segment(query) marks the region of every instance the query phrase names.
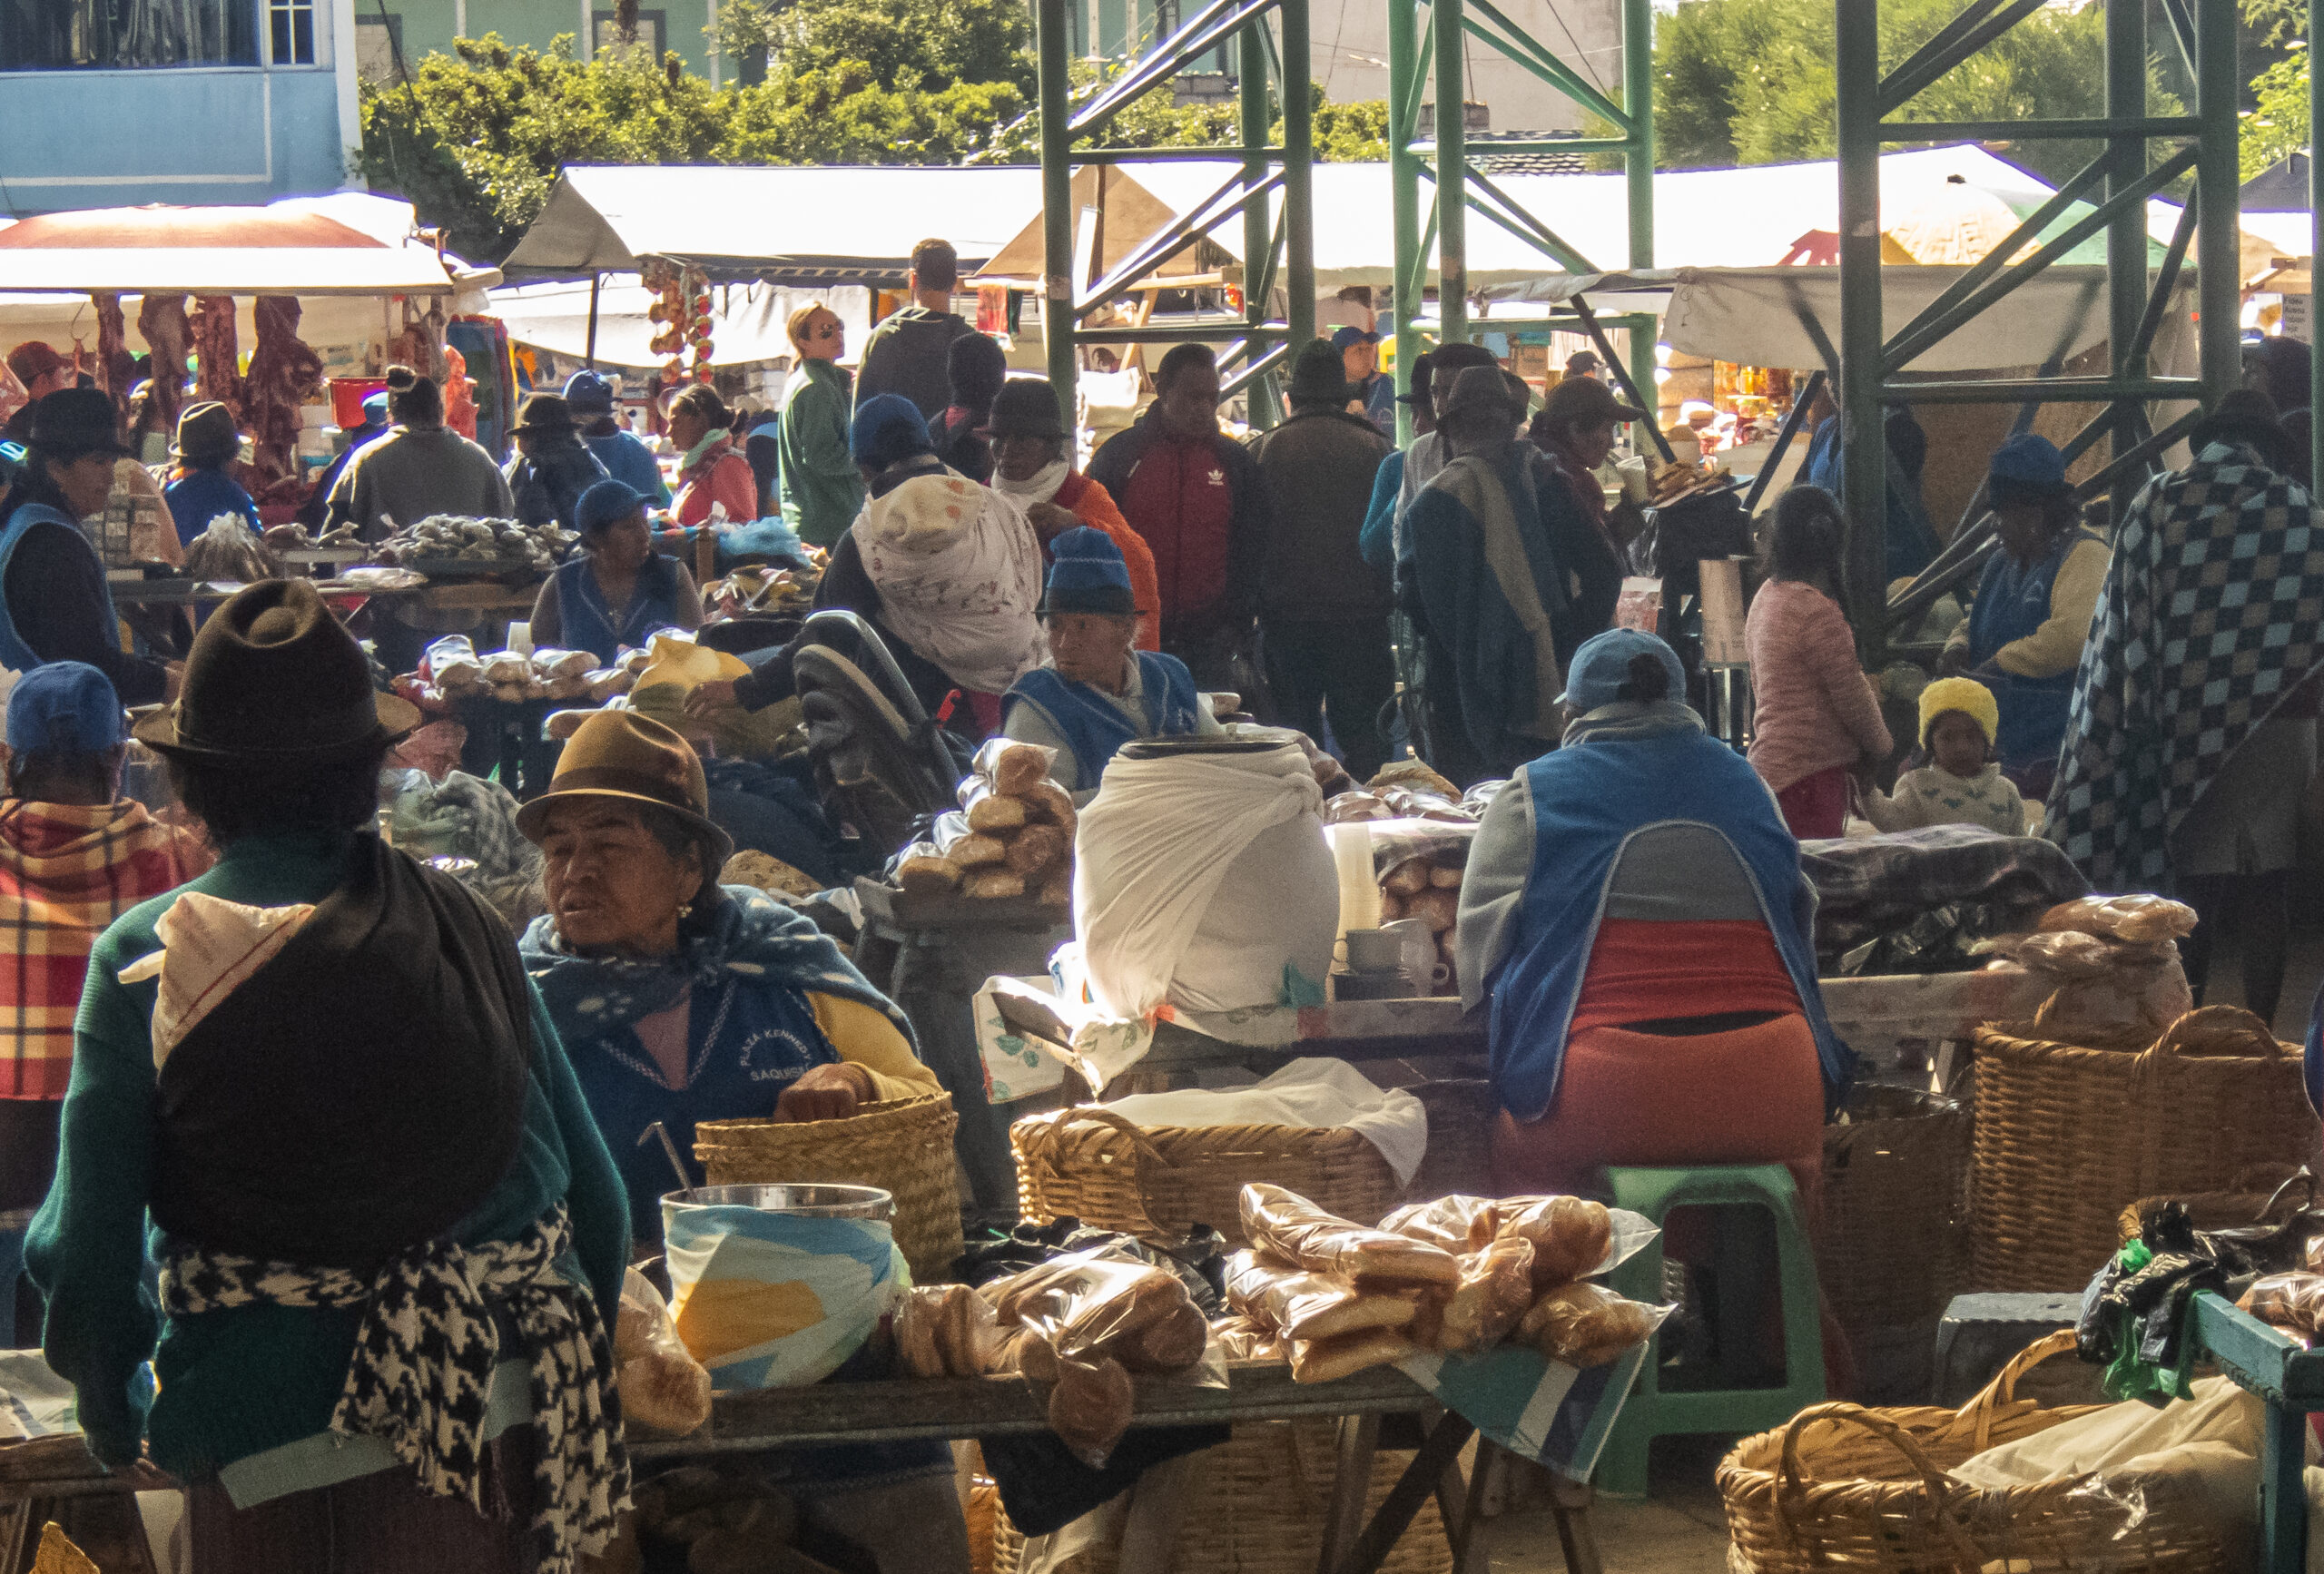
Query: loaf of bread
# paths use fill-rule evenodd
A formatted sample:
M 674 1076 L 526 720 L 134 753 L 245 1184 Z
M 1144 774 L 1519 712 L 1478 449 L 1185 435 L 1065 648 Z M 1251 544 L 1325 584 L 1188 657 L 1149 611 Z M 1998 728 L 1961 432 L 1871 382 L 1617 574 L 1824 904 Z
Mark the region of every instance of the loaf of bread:
M 2116 896 L 2090 896 L 2053 906 L 2043 913 L 2038 927 L 2042 932 L 2079 931 L 2138 945 L 2188 936 L 2195 927 L 2196 914 L 2190 906 L 2157 895 L 2134 893 Z
M 1024 826 L 1028 819 L 1028 807 L 1024 800 L 987 792 L 973 799 L 967 810 L 968 822 L 973 831 L 993 833 L 1004 833 Z
M 1595 1284 L 1581 1282 L 1553 1290 L 1535 1303 L 1519 1324 L 1518 1337 L 1536 1345 L 1547 1358 L 1580 1368 L 1602 1365 L 1649 1337 L 1654 1327 L 1652 1310 Z
M 1069 871 L 1060 870 L 1049 873 L 1039 893 L 1039 900 L 1043 905 L 1058 907 L 1069 907 L 1072 900 L 1072 880 Z
M 1001 1327 L 1025 1326 L 1048 1334 L 1060 1360 L 1112 1357 L 1132 1371 L 1158 1373 L 1185 1370 L 1202 1359 L 1207 1323 L 1176 1274 L 1136 1260 L 1093 1251 L 1057 1258 L 982 1288 Z
M 955 840 L 944 854 L 965 871 L 1004 862 L 1007 855 L 1007 845 L 997 837 L 980 833 L 973 833 Z
M 1498 1236 L 1521 1238 L 1532 1245 L 1532 1274 L 1535 1290 L 1549 1290 L 1597 1273 L 1602 1269 L 1611 1237 L 1611 1218 L 1606 1207 L 1591 1200 L 1556 1195 L 1506 1204 Z
M 1334 1382 L 1376 1365 L 1391 1364 L 1417 1353 L 1415 1344 L 1393 1331 L 1376 1329 L 1350 1333 L 1331 1339 L 1292 1343 L 1291 1350 L 1292 1374 L 1295 1383 Z
M 1256 1183 L 1244 1187 L 1239 1199 L 1240 1221 L 1245 1237 L 1252 1245 L 1315 1273 L 1338 1275 L 1360 1291 L 1456 1284 L 1460 1272 L 1453 1254 L 1440 1247 L 1383 1230 L 1364 1228 L 1330 1214 L 1282 1187 Z
M 1032 818 L 1040 822 L 1057 826 L 1070 839 L 1076 830 L 1077 817 L 1070 795 L 1054 781 L 1045 778 L 1022 792 L 1022 797 Z
M 710 1420 L 712 1384 L 707 1370 L 682 1352 L 675 1353 L 655 1350 L 636 1356 L 620 1364 L 616 1379 L 625 1424 L 674 1436 L 688 1435 Z
M 967 872 L 956 861 L 936 854 L 932 847 L 922 844 L 921 850 L 909 854 L 900 861 L 897 870 L 897 883 L 906 893 L 919 896 L 942 895 L 957 890 Z
M 1417 1299 L 1408 1294 L 1361 1294 L 1344 1283 L 1295 1267 L 1263 1254 L 1246 1249 L 1231 1256 L 1225 1270 L 1227 1302 L 1236 1312 L 1295 1342 L 1324 1339 L 1374 1328 L 1401 1328 L 1412 1323 L 1418 1308 Z
M 1055 753 L 1044 747 L 996 738 L 989 741 L 979 749 L 974 763 L 975 772 L 990 783 L 994 793 L 1019 797 L 1049 777 Z
M 964 885 L 964 895 L 978 899 L 997 899 L 1020 897 L 1025 893 L 1025 876 L 1007 869 L 982 868 L 970 871 Z
M 1501 1343 L 1523 1319 L 1533 1303 L 1532 1266 L 1534 1253 L 1531 1244 L 1521 1237 L 1511 1236 L 1494 1240 L 1480 1250 L 1459 1257 L 1461 1278 L 1443 1307 L 1433 1348 L 1472 1353 Z
M 1102 1462 L 1128 1427 L 1134 1402 L 1134 1384 L 1126 1368 L 1114 1359 L 1101 1358 L 1092 1362 L 1060 1359 L 1047 1408 L 1050 1427 L 1071 1451 L 1093 1467 Z
M 1426 1203 L 1408 1205 L 1393 1212 L 1382 1221 L 1382 1229 L 1429 1243 L 1456 1254 L 1477 1251 L 1499 1235 L 1505 1205 L 1495 1200 L 1455 1193 Z
M 1286 1361 L 1287 1355 L 1275 1329 L 1247 1316 L 1239 1314 L 1214 1322 L 1210 1326 L 1210 1339 L 1228 1362 Z
M 1072 845 L 1063 831 L 1049 825 L 1029 825 L 1016 832 L 1009 841 L 1005 860 L 1008 867 L 1029 880 L 1063 859 Z

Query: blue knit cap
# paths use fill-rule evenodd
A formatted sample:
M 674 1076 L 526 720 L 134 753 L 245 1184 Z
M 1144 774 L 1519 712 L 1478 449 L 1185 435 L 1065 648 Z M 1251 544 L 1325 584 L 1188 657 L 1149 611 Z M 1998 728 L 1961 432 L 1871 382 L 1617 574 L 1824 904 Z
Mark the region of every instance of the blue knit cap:
M 858 464 L 881 471 L 908 457 L 934 454 L 934 447 L 921 411 L 910 399 L 896 394 L 879 394 L 864 400 L 856 407 L 851 434 L 851 454 Z
M 1997 507 L 2013 500 L 2036 500 L 2069 491 L 2064 457 L 2057 448 L 2045 438 L 2029 431 L 2008 438 L 1994 452 L 1989 464 L 1988 499 Z
M 1119 547 L 1102 531 L 1084 525 L 1062 532 L 1049 544 L 1053 560 L 1041 608 L 1042 614 L 1074 613 L 1134 615 L 1137 610 L 1126 563 Z
M 576 527 L 585 535 L 624 519 L 645 506 L 645 498 L 624 481 L 609 478 L 595 483 L 583 493 L 576 507 Z
M 563 389 L 563 395 L 571 411 L 577 415 L 611 414 L 615 403 L 612 387 L 606 378 L 593 370 L 584 369 L 574 373 Z
M 33 668 L 19 679 L 8 696 L 5 734 L 9 749 L 19 755 L 44 750 L 75 754 L 103 753 L 123 742 L 123 705 L 110 680 L 97 667 L 74 661 L 59 661 Z
M 1660 663 L 1669 679 L 1667 698 L 1683 701 L 1686 691 L 1685 673 L 1675 650 L 1660 637 L 1644 631 L 1617 627 L 1593 636 L 1580 645 L 1568 667 L 1563 699 L 1577 711 L 1584 713 L 1618 701 L 1621 685 L 1630 681 L 1630 663 L 1640 654 L 1651 654 Z

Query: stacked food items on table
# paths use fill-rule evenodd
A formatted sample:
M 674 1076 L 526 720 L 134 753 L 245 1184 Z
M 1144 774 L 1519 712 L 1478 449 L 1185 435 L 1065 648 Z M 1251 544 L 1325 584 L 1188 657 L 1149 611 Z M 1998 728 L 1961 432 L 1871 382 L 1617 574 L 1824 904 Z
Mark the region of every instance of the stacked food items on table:
M 1419 762 L 1400 762 L 1385 767 L 1362 792 L 1342 794 L 1326 802 L 1323 816 L 1329 825 L 1364 825 L 1368 836 L 1379 893 L 1378 925 L 1384 927 L 1408 920 L 1424 922 L 1436 952 L 1436 978 L 1416 980 L 1425 993 L 1458 994 L 1456 951 L 1460 891 L 1478 822 L 1502 782 L 1483 783 L 1464 797 L 1453 784 Z
M 822 578 L 822 568 L 777 567 L 770 565 L 745 565 L 703 587 L 702 597 L 706 613 L 714 622 L 741 616 L 804 616 L 812 607 L 813 598 Z
M 1070 796 L 1049 777 L 1054 750 L 996 738 L 984 744 L 975 757 L 973 772 L 960 784 L 960 809 L 939 816 L 927 840 L 912 843 L 896 856 L 890 871 L 894 883 L 908 896 L 992 899 L 1034 896 L 1045 903 L 1063 908 L 1071 902 L 1076 814 Z
M 186 545 L 181 573 L 188 579 L 249 585 L 281 575 L 281 568 L 272 552 L 240 515 L 223 514 L 213 517 L 201 533 Z
M 359 526 L 350 522 L 314 536 L 304 523 L 291 522 L 268 527 L 262 534 L 263 545 L 275 551 L 358 547 L 361 546 Z
M 569 553 L 578 537 L 552 522 L 529 526 L 512 520 L 437 515 L 396 530 L 374 553 L 375 561 L 385 566 L 411 567 L 428 572 L 486 574 L 510 572 L 548 574 Z
M 626 651 L 613 667 L 600 668 L 590 653 L 551 648 L 525 653 L 506 650 L 478 656 L 468 635 L 453 635 L 436 640 L 427 648 L 419 669 L 394 679 L 394 692 L 429 713 L 445 713 L 464 702 L 488 699 L 515 703 L 538 700 L 601 703 L 630 692 L 648 656 L 644 651 Z
M 2081 898 L 2053 906 L 2043 914 L 2034 933 L 2002 936 L 1973 944 L 1972 952 L 2017 963 L 2055 989 L 2038 1019 L 2044 1028 L 2090 1036 L 2124 1029 L 2160 1033 L 2195 1008 L 2176 943 L 2192 933 L 2197 917 L 2191 907 L 2157 895 L 2134 894 Z

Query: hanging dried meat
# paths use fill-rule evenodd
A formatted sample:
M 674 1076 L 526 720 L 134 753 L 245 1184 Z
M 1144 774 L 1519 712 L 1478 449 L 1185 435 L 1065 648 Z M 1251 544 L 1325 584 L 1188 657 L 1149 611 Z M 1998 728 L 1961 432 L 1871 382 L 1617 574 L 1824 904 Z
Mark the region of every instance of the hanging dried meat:
M 191 323 L 197 364 L 196 395 L 200 400 L 223 402 L 234 414 L 239 424 L 244 416 L 244 393 L 238 368 L 237 330 L 232 298 L 226 296 L 202 296 Z
M 256 340 L 244 386 L 244 428 L 256 443 L 258 469 L 268 477 L 269 489 L 297 477 L 296 448 L 300 428 L 300 406 L 320 396 L 324 367 L 320 358 L 297 337 L 301 309 L 296 297 L 285 295 L 258 296 L 254 305 Z
M 96 378 L 114 405 L 116 423 L 123 417 L 127 396 L 133 380 L 133 360 L 125 348 L 125 318 L 116 292 L 94 292 L 91 297 L 97 320 Z
M 446 319 L 440 308 L 432 302 L 425 314 L 416 311 L 409 298 L 403 298 L 403 330 L 387 343 L 387 359 L 391 363 L 408 365 L 442 386 L 448 377 L 445 340 Z
M 447 369 L 442 387 L 446 426 L 474 441 L 477 436 L 478 407 L 474 393 L 475 382 L 468 376 L 465 358 L 460 351 L 447 346 L 444 350 Z
M 182 295 L 147 294 L 142 303 L 137 326 L 151 352 L 153 408 L 162 430 L 172 433 L 183 405 L 184 373 L 192 332 Z

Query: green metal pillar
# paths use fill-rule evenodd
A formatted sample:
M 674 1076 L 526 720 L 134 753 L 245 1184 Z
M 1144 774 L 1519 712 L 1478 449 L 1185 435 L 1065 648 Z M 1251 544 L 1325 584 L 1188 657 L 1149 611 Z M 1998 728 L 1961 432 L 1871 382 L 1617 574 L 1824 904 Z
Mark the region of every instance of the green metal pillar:
M 2124 380 L 2144 378 L 2147 360 L 2136 343 L 2147 300 L 2149 278 L 2144 204 L 2125 207 L 2107 227 L 2110 366 L 2112 378 Z M 2147 71 L 2145 0 L 2106 0 L 2106 117 L 2118 126 L 2145 117 Z M 2108 140 L 2112 166 L 2107 181 L 2109 196 L 2132 192 L 2146 171 L 2147 142 L 2143 136 L 2122 131 Z M 2142 441 L 2142 405 L 2135 399 L 2121 399 L 2114 404 L 2111 456 L 2119 460 Z M 2128 469 L 2114 484 L 2112 516 L 2119 525 L 2143 478 Z
M 2197 75 L 2200 113 L 2206 128 L 2199 141 L 2196 168 L 2200 202 L 2197 227 L 2199 338 L 2207 405 L 2240 381 L 2240 284 L 2236 114 L 2240 90 L 2237 56 L 2236 0 L 2197 0 Z
M 1652 0 L 1623 0 L 1623 106 L 1630 119 L 1624 157 L 1627 183 L 1629 235 L 1628 265 L 1634 270 L 1650 270 L 1654 264 L 1654 182 L 1656 162 L 1653 112 Z M 1633 328 L 1629 334 L 1630 362 L 1633 383 L 1649 400 L 1657 400 L 1655 332 Z M 1651 447 L 1638 433 L 1632 438 L 1640 453 Z M 1659 422 L 1659 409 L 1649 408 L 1648 418 Z
M 1294 357 L 1316 333 L 1316 294 L 1314 257 L 1312 52 L 1308 7 L 1302 3 L 1280 7 L 1284 185 L 1285 283 L 1287 293 L 1286 335 Z M 1254 31 L 1265 25 L 1261 19 L 1250 25 Z
M 1263 19 L 1255 19 L 1239 31 L 1239 103 L 1241 139 L 1246 149 L 1262 150 L 1245 158 L 1246 188 L 1256 188 L 1267 178 L 1269 160 L 1265 152 L 1269 139 L 1268 72 Z M 1245 313 L 1253 359 L 1261 353 L 1261 330 L 1269 319 L 1266 281 L 1271 271 L 1264 264 L 1273 251 L 1270 204 L 1263 199 L 1247 201 L 1243 212 L 1245 237 Z M 1275 424 L 1275 414 L 1266 384 L 1256 381 L 1250 389 L 1247 405 L 1251 426 L 1267 428 Z
M 1072 276 L 1076 220 L 1071 202 L 1068 0 L 1039 0 L 1037 25 L 1039 114 L 1041 133 L 1045 275 L 1043 282 L 1042 324 L 1049 375 L 1068 433 L 1076 428 L 1078 415 L 1076 393 L 1077 358 L 1072 331 L 1077 282 Z
M 1846 599 L 1850 616 L 1865 645 L 1864 659 L 1876 668 L 1881 662 L 1885 608 L 1886 448 L 1882 427 L 1883 334 L 1878 158 L 1881 113 L 1877 0 L 1837 0 L 1836 37 L 1841 298 L 1839 400 L 1844 449 L 1842 504 L 1848 524 Z
M 1441 343 L 1466 342 L 1469 338 L 1465 242 L 1467 207 L 1463 0 L 1433 0 L 1432 18 L 1435 57 L 1434 159 L 1440 303 Z
M 1416 323 L 1425 264 L 1420 240 L 1419 156 L 1411 150 L 1417 133 L 1419 32 L 1415 0 L 1390 0 L 1387 19 L 1387 46 L 1389 61 L 1389 143 L 1393 260 L 1391 308 L 1394 350 L 1394 379 L 1400 396 L 1412 392 L 1412 368 L 1423 347 Z M 1396 440 L 1400 446 L 1410 443 L 1414 434 L 1411 405 L 1398 403 Z

